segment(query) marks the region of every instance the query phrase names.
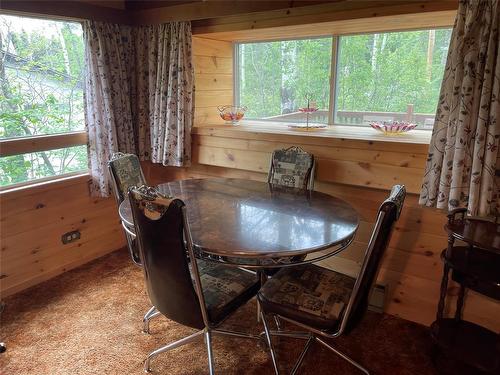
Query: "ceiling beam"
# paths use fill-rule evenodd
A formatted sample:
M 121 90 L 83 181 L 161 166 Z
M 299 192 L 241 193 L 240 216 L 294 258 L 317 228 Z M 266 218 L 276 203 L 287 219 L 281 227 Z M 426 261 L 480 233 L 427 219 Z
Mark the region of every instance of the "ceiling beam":
M 305 1 L 286 1 L 282 0 L 274 1 L 250 1 L 228 0 L 206 0 L 201 2 L 197 2 L 165 7 L 135 11 L 134 16 L 135 23 L 139 25 L 154 24 L 175 21 L 188 21 L 201 20 L 262 12 L 266 12 L 281 9 L 292 9 L 305 7 L 328 3 L 333 4 L 339 2 L 347 2 L 352 0 L 341 0 L 319 1 L 315 0 Z
M 192 21 L 193 34 L 206 35 L 210 34 L 213 38 L 217 39 L 217 34 L 223 34 L 225 40 L 230 33 L 245 30 L 255 32 L 260 29 L 270 29 L 278 27 L 289 27 L 301 25 L 313 34 L 316 32 L 309 25 L 327 23 L 364 18 L 368 19 L 409 14 L 423 14 L 433 12 L 455 12 L 458 8 L 458 0 L 417 1 L 413 0 L 403 1 L 347 1 L 297 8 L 290 8 L 250 14 Z
M 54 17 L 62 19 L 77 20 L 83 20 L 88 19 L 116 23 L 131 24 L 133 19 L 131 14 L 122 9 L 115 8 L 96 5 L 97 1 L 90 2 L 78 1 L 47 1 L 43 0 L 33 1 L 24 1 L 0 0 L 0 11 L 3 13 L 35 17 L 46 16 Z

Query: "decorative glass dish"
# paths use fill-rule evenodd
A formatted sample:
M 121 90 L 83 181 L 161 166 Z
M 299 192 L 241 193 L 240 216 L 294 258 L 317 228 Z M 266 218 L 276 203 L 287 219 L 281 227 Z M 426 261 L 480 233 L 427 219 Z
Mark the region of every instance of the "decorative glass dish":
M 288 127 L 294 130 L 303 131 L 313 131 L 323 129 L 324 129 L 328 126 L 325 124 L 289 124 Z
M 240 121 L 244 116 L 245 111 L 247 110 L 247 106 L 241 106 L 226 105 L 222 106 L 218 106 L 217 108 L 219 112 L 220 116 L 224 121 L 229 122 L 233 125 L 237 125 L 238 121 Z
M 371 122 L 370 125 L 373 129 L 377 130 L 387 135 L 400 135 L 413 129 L 418 125 L 411 123 L 407 122 L 389 121 L 384 121 L 383 123 L 377 122 Z

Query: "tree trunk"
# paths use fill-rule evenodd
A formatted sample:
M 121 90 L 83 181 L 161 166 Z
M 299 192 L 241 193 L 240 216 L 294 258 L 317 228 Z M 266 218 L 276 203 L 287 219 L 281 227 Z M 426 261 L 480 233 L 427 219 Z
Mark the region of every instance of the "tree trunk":
M 426 70 L 428 82 L 432 80 L 432 71 L 433 55 L 435 43 L 435 30 L 429 30 L 428 35 L 428 40 L 427 59 Z

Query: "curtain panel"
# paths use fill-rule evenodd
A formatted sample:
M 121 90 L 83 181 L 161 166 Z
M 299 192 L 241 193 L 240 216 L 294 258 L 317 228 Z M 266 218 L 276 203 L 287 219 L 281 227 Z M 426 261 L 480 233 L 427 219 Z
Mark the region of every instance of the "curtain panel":
M 452 35 L 436 116 L 419 203 L 422 205 L 450 210 L 460 207 L 467 207 L 469 215 L 480 216 L 497 216 L 500 212 L 499 149 L 500 127 L 500 60 L 499 19 L 500 9 L 499 0 L 461 0 Z
M 121 151 L 127 153 L 136 153 L 136 146 L 132 116 L 131 89 L 130 83 L 133 76 L 132 66 L 129 62 L 129 58 L 133 52 L 131 48 L 131 27 L 92 21 L 84 21 L 83 32 L 85 43 L 85 59 L 86 75 L 84 98 L 85 112 L 85 124 L 88 137 L 88 147 L 89 168 L 92 180 L 90 186 L 92 196 L 109 196 L 110 188 L 107 164 L 114 152 Z
M 191 161 L 191 132 L 194 116 L 194 69 L 192 64 L 191 29 L 190 23 L 182 22 L 176 22 L 165 24 L 141 27 L 134 29 L 135 47 L 137 54 L 136 66 L 138 70 L 136 76 L 137 80 L 138 118 L 137 122 L 140 128 L 139 149 L 144 150 L 150 150 L 148 157 L 154 163 L 160 163 L 166 166 L 189 166 Z M 141 127 L 146 123 L 150 124 L 145 130 Z
M 85 112 L 88 137 L 89 165 L 91 176 L 91 193 L 95 196 L 108 196 L 111 192 L 107 164 L 112 154 L 117 151 L 137 154 L 141 160 L 147 160 L 172 166 L 186 166 L 190 164 L 191 156 L 191 131 L 194 115 L 194 70 L 192 64 L 191 41 L 191 28 L 189 22 L 176 22 L 167 24 L 138 27 L 91 21 L 84 21 L 84 38 L 86 45 L 86 69 Z

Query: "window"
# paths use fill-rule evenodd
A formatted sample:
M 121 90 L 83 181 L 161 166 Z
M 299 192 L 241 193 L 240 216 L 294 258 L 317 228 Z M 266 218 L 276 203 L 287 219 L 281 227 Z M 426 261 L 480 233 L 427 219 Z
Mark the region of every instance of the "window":
M 84 50 L 81 24 L 73 22 L 46 20 L 14 16 L 0 15 L 0 156 L 0 186 L 4 186 L 48 177 L 83 171 L 87 171 L 87 153 L 85 143 L 83 104 L 83 86 Z
M 316 106 L 319 110 L 310 117 L 318 122 L 328 123 L 328 116 L 330 97 L 330 86 L 329 81 L 332 57 L 332 38 L 324 38 L 239 44 L 238 53 L 238 96 L 240 104 L 248 107 L 245 118 L 300 122 L 305 121 L 305 117 L 298 109 L 306 106 L 309 99 L 309 106 Z
M 347 125 L 368 126 L 371 121 L 410 121 L 418 124 L 418 129 L 432 130 L 452 29 L 427 30 L 346 36 L 313 39 L 252 43 L 241 43 L 237 45 L 237 72 L 236 79 L 237 105 L 248 105 L 247 118 L 254 119 L 293 122 L 305 122 L 306 115 L 297 109 L 301 107 L 314 106 L 319 110 L 308 116 L 311 122 Z M 333 71 L 335 80 L 330 79 Z

